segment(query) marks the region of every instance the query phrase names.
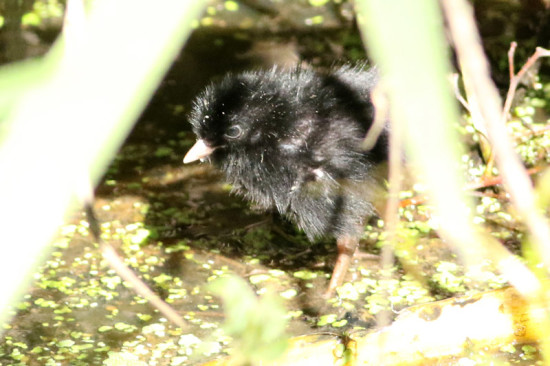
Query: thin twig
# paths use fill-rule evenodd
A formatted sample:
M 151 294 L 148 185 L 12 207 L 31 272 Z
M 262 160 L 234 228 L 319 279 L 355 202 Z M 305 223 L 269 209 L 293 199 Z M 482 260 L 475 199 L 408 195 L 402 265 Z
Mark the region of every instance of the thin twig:
M 515 51 L 517 47 L 517 42 L 513 41 L 515 42 L 511 42 L 510 48 L 508 52 L 509 70 L 510 80 L 512 80 L 515 74 L 514 57 Z
M 550 51 L 540 47 L 537 47 L 534 53 L 526 62 L 517 74 L 513 74 L 513 54 L 516 47 L 515 42 L 512 42 L 510 49 L 508 53 L 510 65 L 510 84 L 502 112 L 502 116 L 501 118 L 503 123 L 507 122 L 509 112 L 513 101 L 518 84 L 527 72 L 536 62 L 539 58 L 544 57 L 550 57 Z
M 490 77 L 490 67 L 484 54 L 479 35 L 477 31 L 471 5 L 464 0 L 449 0 L 442 3 L 453 39 L 466 84 L 470 85 L 469 91 L 475 94 L 490 139 L 492 143 L 496 162 L 509 193 L 512 202 L 523 218 L 531 235 L 532 241 L 545 265 L 550 268 L 550 228 L 546 219 L 537 209 L 535 201 L 532 183 L 515 149 L 504 123 L 506 115 L 503 110 L 507 112 L 511 103 L 511 97 L 503 109 L 497 89 Z M 532 56 L 515 77 L 509 91 L 509 95 L 513 95 L 517 82 L 535 60 Z M 526 288 L 537 288 L 536 284 L 519 283 L 513 276 L 506 276 L 522 293 L 526 293 Z M 541 49 L 537 49 L 537 58 L 545 52 Z
M 458 84 L 459 78 L 459 74 L 457 73 L 453 73 L 450 77 L 451 85 L 452 83 L 454 93 L 456 98 L 467 111 L 471 113 L 470 111 L 470 107 L 467 101 L 463 97 Z
M 495 177 L 485 178 L 479 181 L 473 182 L 466 185 L 465 189 L 470 190 L 475 190 L 492 186 L 502 184 L 504 179 L 503 176 L 497 176 Z M 527 175 L 531 175 L 541 172 L 545 167 L 535 167 L 526 170 Z
M 99 245 L 100 246 L 103 256 L 114 270 L 121 278 L 132 286 L 137 293 L 148 301 L 165 316 L 169 320 L 181 328 L 185 328 L 186 324 L 182 317 L 169 305 L 165 302 L 157 295 L 125 264 L 112 246 L 104 242 Z
M 402 170 L 402 162 L 403 130 L 397 123 L 392 130 L 390 137 L 389 172 L 389 193 L 384 216 L 385 226 L 385 231 L 387 235 L 387 244 L 383 246 L 381 256 L 381 265 L 384 270 L 383 276 L 389 280 L 391 276 L 391 271 L 394 261 L 394 251 L 396 247 L 397 239 L 397 231 L 399 220 L 399 193 L 401 189 L 403 177 Z M 382 312 L 376 317 L 377 325 L 381 327 L 389 324 L 390 320 L 387 312 Z M 388 103 L 384 89 L 378 89 L 380 96 L 377 101 L 383 100 L 385 104 L 386 108 Z M 383 291 L 389 296 L 389 289 L 384 287 Z M 375 109 L 380 106 L 375 104 Z
M 464 190 L 470 191 L 474 191 L 479 189 L 486 188 L 493 186 L 498 185 L 503 183 L 503 176 L 494 176 L 496 177 L 483 178 L 480 180 L 469 183 L 465 185 Z M 405 199 L 400 201 L 399 206 L 403 208 L 411 206 L 421 205 L 428 201 L 429 197 L 426 195 L 420 195 Z M 527 174 L 532 175 L 536 174 L 540 172 L 544 169 L 549 168 L 546 166 L 537 166 L 539 167 L 534 167 L 527 170 Z
M 525 137 L 529 137 L 538 136 L 550 131 L 550 124 L 539 128 L 533 129 L 535 128 L 530 128 L 528 131 L 522 132 L 518 139 L 521 139 Z
M 362 144 L 362 148 L 365 150 L 371 150 L 375 146 L 378 139 L 387 124 L 389 109 L 389 104 L 387 98 L 383 92 L 384 87 L 382 82 L 379 82 L 371 92 L 371 97 L 372 101 L 375 106 L 375 113 L 374 120 L 365 137 Z
M 518 81 L 535 60 L 532 56 L 516 76 L 512 80 L 504 108 L 502 107 L 498 91 L 490 76 L 490 67 L 484 52 L 476 26 L 471 5 L 465 0 L 448 0 L 441 3 L 446 16 L 466 83 L 470 84 L 470 89 L 476 96 L 492 144 L 496 162 L 510 196 L 512 203 L 524 220 L 529 232 L 529 239 L 546 269 L 550 267 L 550 229 L 547 218 L 542 215 L 537 206 L 532 183 L 522 163 L 506 130 L 505 122 Z M 488 237 L 484 242 L 505 278 L 515 287 L 533 304 L 541 304 L 547 309 L 549 300 L 540 282 L 530 269 L 514 257 L 501 245 Z M 550 341 L 544 331 L 538 334 L 544 358 L 550 358 Z M 536 319 L 543 324 L 542 329 L 550 329 L 550 313 L 544 310 Z M 547 53 L 537 48 L 536 55 Z
M 165 302 L 148 287 L 123 261 L 112 246 L 101 239 L 99 224 L 90 201 L 87 200 L 85 207 L 86 215 L 90 226 L 90 230 L 95 240 L 100 244 L 100 248 L 103 256 L 107 261 L 111 268 L 125 281 L 132 286 L 137 293 L 148 301 L 165 316 L 169 320 L 180 327 L 185 328 L 186 324 L 182 317 L 169 305 Z

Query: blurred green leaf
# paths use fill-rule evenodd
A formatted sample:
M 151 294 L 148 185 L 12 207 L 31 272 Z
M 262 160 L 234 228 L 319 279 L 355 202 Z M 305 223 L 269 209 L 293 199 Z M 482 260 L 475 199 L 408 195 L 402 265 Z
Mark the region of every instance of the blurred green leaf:
M 234 338 L 236 343 L 234 356 L 244 364 L 250 363 L 255 364 L 276 359 L 283 354 L 287 346 L 287 338 L 285 331 L 287 323 L 285 319 L 286 311 L 279 298 L 274 294 L 268 293 L 259 298 L 255 295 L 246 282 L 237 276 L 229 276 L 218 279 L 209 285 L 209 290 L 223 299 L 226 318 L 224 328 L 225 332 Z
M 75 31 L 61 36 L 46 56 L 40 59 L 0 68 L 0 172 L 0 220 L 3 224 L 2 239 L 12 249 L 0 258 L 0 276 L 17 280 L 0 283 L 0 323 L 8 319 L 8 305 L 18 299 L 35 268 L 49 252 L 45 245 L 53 235 L 70 207 L 75 208 L 78 199 L 82 200 L 90 189 L 89 185 L 97 183 L 157 87 L 191 31 L 193 22 L 199 17 L 204 5 L 204 1 L 168 1 L 96 0 L 89 13 L 73 23 Z

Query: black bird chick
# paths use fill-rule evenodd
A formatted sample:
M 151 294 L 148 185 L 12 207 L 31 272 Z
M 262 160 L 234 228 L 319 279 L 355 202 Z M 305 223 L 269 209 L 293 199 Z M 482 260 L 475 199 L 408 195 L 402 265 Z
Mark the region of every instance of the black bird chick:
M 305 232 L 310 241 L 327 235 L 337 239 L 338 257 L 326 295 L 332 295 L 336 287 L 342 283 L 357 246 L 364 218 L 375 214 L 372 202 L 376 184 L 373 172 L 376 164 L 386 159 L 386 129 L 382 134 L 373 150 L 363 151 L 361 144 L 373 121 L 374 109 L 369 96 L 377 78 L 376 71 L 346 66 L 327 73 L 320 73 L 307 69 L 281 70 L 276 68 L 227 76 L 219 83 L 208 86 L 196 99 L 189 118 L 198 139 L 182 161 L 187 163 L 208 158 L 225 173 L 227 181 L 233 185 L 234 191 L 265 209 L 275 208 Z

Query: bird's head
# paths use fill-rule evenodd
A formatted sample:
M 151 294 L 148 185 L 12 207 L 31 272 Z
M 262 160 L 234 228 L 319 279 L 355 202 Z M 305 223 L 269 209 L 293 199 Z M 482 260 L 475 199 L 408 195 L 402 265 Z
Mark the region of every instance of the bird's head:
M 271 78 L 258 78 L 258 74 L 250 72 L 226 77 L 219 83 L 210 85 L 195 99 L 189 120 L 198 139 L 194 146 L 189 150 L 184 159 L 184 163 L 188 163 L 209 157 L 215 162 L 219 162 L 229 155 L 242 154 L 250 155 L 259 154 L 270 148 L 286 131 L 285 125 L 288 118 L 288 103 L 273 86 Z

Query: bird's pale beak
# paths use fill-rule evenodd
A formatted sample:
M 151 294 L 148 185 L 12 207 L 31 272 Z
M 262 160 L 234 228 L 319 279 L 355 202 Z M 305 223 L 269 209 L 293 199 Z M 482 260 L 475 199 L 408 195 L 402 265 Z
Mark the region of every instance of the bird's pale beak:
M 210 155 L 216 148 L 208 146 L 202 139 L 198 139 L 184 157 L 183 162 L 185 164 L 196 161 L 197 160 L 202 159 Z

